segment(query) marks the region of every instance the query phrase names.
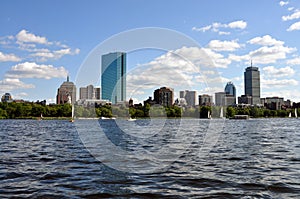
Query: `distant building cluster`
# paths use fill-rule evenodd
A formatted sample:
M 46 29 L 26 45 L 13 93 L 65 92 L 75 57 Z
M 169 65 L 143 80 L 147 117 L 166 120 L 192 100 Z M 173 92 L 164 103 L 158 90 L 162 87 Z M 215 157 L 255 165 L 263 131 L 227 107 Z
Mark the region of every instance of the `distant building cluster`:
M 277 110 L 289 108 L 295 105 L 300 107 L 300 103 L 293 103 L 289 100 L 285 101 L 283 97 L 271 97 L 261 98 L 260 93 L 260 72 L 258 67 L 253 67 L 251 61 L 251 65 L 245 69 L 244 76 L 244 94 L 237 97 L 236 88 L 232 81 L 227 83 L 223 91 L 217 92 L 213 96 L 208 94 L 201 94 L 197 96 L 197 92 L 195 91 L 187 90 L 179 91 L 179 97 L 175 99 L 174 89 L 169 87 L 163 86 L 153 91 L 153 96 L 144 101 L 144 105 L 148 104 L 151 106 L 157 104 L 164 106 L 172 106 L 174 105 L 182 107 L 209 106 L 242 106 L 240 107 L 250 106 L 265 107 L 272 110 Z M 94 87 L 94 85 L 88 85 L 79 88 L 79 99 L 77 100 L 76 90 L 77 90 L 76 86 L 73 82 L 69 81 L 69 75 L 57 90 L 56 104 L 76 104 L 84 106 L 94 106 L 108 104 L 118 105 L 123 104 L 130 106 L 142 106 L 142 104 L 134 104 L 132 98 L 126 103 L 126 53 L 122 52 L 112 52 L 101 56 L 101 87 Z M 10 93 L 5 93 L 1 98 L 1 102 L 22 102 L 22 100 L 13 100 Z M 46 103 L 45 100 L 38 103 Z

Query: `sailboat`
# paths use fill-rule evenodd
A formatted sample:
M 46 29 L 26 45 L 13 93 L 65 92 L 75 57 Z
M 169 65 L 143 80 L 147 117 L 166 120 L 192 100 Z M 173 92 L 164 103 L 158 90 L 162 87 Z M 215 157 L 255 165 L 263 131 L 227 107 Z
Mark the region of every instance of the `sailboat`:
M 291 118 L 292 117 L 292 113 L 290 112 L 288 117 Z
M 72 114 L 71 118 L 69 122 L 72 122 L 73 124 L 74 120 L 74 105 L 72 103 Z
M 208 119 L 211 119 L 211 114 L 209 110 L 208 113 Z
M 223 107 L 221 107 L 220 114 L 220 118 L 224 118 L 224 114 Z
M 299 117 L 298 116 L 297 113 L 297 109 L 295 107 L 295 118 Z
M 42 120 L 43 118 L 42 112 L 40 116 L 38 119 L 38 120 Z

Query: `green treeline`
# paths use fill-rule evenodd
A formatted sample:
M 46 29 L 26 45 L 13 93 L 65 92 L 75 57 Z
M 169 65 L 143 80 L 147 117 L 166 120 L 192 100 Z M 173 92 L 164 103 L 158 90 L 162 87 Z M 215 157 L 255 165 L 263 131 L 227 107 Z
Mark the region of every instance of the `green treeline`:
M 157 105 L 151 106 L 148 103 L 144 106 L 132 107 L 104 105 L 95 108 L 91 107 L 75 106 L 74 110 L 75 117 L 82 117 L 86 118 L 93 117 L 113 117 L 126 118 L 130 117 L 135 118 L 160 117 L 167 117 L 176 118 L 180 117 L 203 118 L 207 118 L 210 114 L 212 118 L 216 118 L 220 117 L 221 107 L 202 106 L 197 108 L 183 108 L 176 106 L 168 107 L 164 107 Z M 72 108 L 70 104 L 58 105 L 44 105 L 36 103 L 17 103 L 15 102 L 9 103 L 4 102 L 0 104 L 0 119 L 11 119 L 34 118 L 42 116 L 52 118 L 71 117 L 72 113 Z M 230 118 L 236 115 L 248 115 L 253 118 L 266 117 L 288 117 L 290 113 L 294 118 L 294 109 L 280 110 L 271 110 L 263 108 L 251 107 L 242 108 L 238 107 L 228 107 L 223 109 L 224 117 Z M 300 114 L 300 109 L 297 109 L 299 116 Z
M 71 117 L 71 112 L 72 108 L 69 104 L 59 105 L 43 105 L 35 103 L 19 103 L 13 102 L 9 103 L 3 102 L 1 103 L 0 104 L 0 118 L 3 119 L 16 119 L 29 118 L 33 118 L 40 117 L 42 113 L 43 117 Z

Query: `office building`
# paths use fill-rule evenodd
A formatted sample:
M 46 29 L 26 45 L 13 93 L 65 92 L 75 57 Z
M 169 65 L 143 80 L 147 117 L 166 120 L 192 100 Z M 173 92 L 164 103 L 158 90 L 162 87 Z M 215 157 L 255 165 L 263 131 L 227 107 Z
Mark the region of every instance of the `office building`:
M 196 105 L 196 91 L 192 91 L 186 90 L 184 91 L 180 91 L 180 98 L 184 98 L 187 104 L 187 106 L 192 106 L 192 107 Z
M 67 78 L 67 81 L 63 82 L 63 84 L 59 87 L 57 92 L 56 103 L 59 104 L 63 104 L 67 103 L 74 104 L 76 101 L 76 87 L 73 82 L 70 82 L 69 79 L 69 75 Z
M 163 106 L 171 106 L 173 105 L 174 97 L 174 92 L 172 88 L 162 87 L 160 89 L 156 89 L 154 92 L 154 102 L 155 100 L 156 104 L 159 104 Z
M 81 87 L 79 90 L 80 94 L 79 95 L 79 99 L 98 99 L 96 100 L 100 99 L 100 87 L 96 88 L 92 85 L 90 85 L 86 87 Z
M 102 95 L 102 99 L 108 100 L 112 102 L 112 104 L 116 104 L 117 102 L 121 102 L 126 100 L 126 53 L 120 52 L 113 52 L 115 53 L 111 53 L 103 55 L 102 56 L 102 70 L 101 83 Z
M 236 103 L 236 98 L 232 95 L 228 94 L 225 92 L 218 92 L 216 93 L 215 94 L 215 105 L 218 106 L 228 106 L 235 105 Z
M 255 105 L 260 104 L 260 73 L 258 67 L 253 67 L 251 61 L 251 66 L 246 68 L 245 72 L 244 73 L 244 79 L 245 95 L 252 96 L 252 103 L 250 104 Z
M 225 101 L 226 93 L 224 92 L 219 92 L 215 93 L 215 105 L 218 106 L 225 106 Z
M 266 107 L 271 110 L 281 110 L 281 108 L 284 104 L 284 98 L 282 97 L 266 97 L 265 104 Z
M 199 105 L 202 106 L 212 106 L 213 104 L 213 97 L 211 95 L 203 94 L 204 95 L 200 95 L 198 96 L 199 100 Z
M 226 85 L 224 90 L 226 94 L 227 98 L 227 102 L 229 105 L 236 104 L 236 88 L 232 82 L 228 82 Z
M 246 104 L 250 105 L 253 104 L 252 97 L 253 96 L 247 95 L 240 95 L 242 96 L 238 97 L 238 104 Z

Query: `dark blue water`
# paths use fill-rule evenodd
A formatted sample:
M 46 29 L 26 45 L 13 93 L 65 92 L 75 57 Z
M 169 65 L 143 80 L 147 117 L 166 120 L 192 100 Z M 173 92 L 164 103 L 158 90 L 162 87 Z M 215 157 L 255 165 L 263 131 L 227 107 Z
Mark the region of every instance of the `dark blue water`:
M 209 120 L 185 120 L 182 125 L 175 120 L 166 120 L 160 132 L 154 132 L 147 120 L 135 121 L 139 128 L 135 128 L 123 121 L 119 122 L 108 120 L 100 122 L 103 135 L 121 151 L 127 151 L 131 157 L 127 160 L 115 151 L 109 150 L 107 143 L 102 140 L 92 139 L 86 139 L 84 146 L 76 128 L 76 122 L 87 128 L 87 132 L 92 129 L 95 121 L 76 121 L 72 123 L 65 121 L 2 120 L 0 120 L 0 198 L 8 198 L 12 197 L 23 198 L 300 198 L 300 120 L 290 119 L 263 119 L 242 121 L 226 120 L 220 130 L 209 126 Z M 95 149 L 102 157 L 89 153 L 94 150 L 86 146 L 87 142 L 99 143 Z M 96 135 L 98 131 L 94 129 L 90 135 Z M 138 132 L 142 132 L 145 136 L 139 136 Z M 153 168 L 147 170 L 148 165 Z

